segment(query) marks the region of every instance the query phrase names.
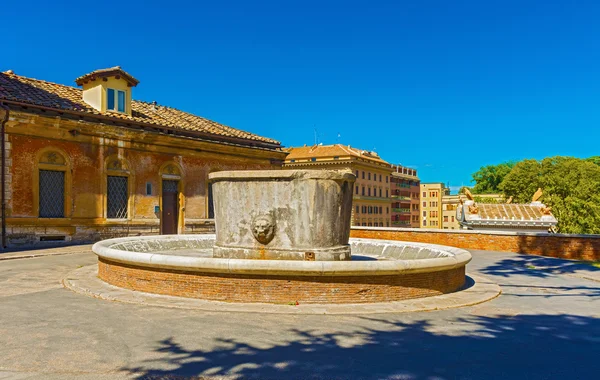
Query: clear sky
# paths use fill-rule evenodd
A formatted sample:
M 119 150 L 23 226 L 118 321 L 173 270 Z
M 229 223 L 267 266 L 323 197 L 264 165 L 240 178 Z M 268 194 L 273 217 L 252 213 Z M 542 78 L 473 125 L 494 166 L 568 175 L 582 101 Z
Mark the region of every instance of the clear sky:
M 559 155 L 584 157 L 600 154 L 600 1 L 477 0 L 473 1 L 308 1 L 149 1 L 55 2 L 45 1 L 4 1 L 0 15 L 0 71 L 11 69 L 19 74 L 71 85 L 76 77 L 95 69 L 119 65 L 142 81 L 133 92 L 136 99 L 172 106 L 245 130 L 280 140 L 286 146 L 313 144 L 316 138 L 325 145 L 338 142 L 377 152 L 387 161 L 417 168 L 423 182 L 449 182 L 451 186 L 469 185 L 471 174 L 481 166 L 511 160 Z

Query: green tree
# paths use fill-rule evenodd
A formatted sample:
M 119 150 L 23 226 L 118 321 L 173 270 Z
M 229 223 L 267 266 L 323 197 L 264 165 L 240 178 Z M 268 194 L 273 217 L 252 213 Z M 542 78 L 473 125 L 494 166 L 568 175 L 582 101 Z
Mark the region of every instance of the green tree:
M 497 193 L 500 191 L 499 186 L 502 182 L 505 176 L 510 173 L 515 164 L 515 163 L 511 161 L 495 165 L 490 165 L 482 167 L 472 175 L 473 181 L 475 185 L 472 190 L 473 194 L 484 194 Z
M 600 234 L 600 166 L 589 161 L 571 157 L 562 157 L 558 156 L 544 159 L 540 161 L 534 160 L 525 160 L 517 163 L 499 186 L 507 197 L 512 196 L 516 203 L 530 203 L 533 195 L 538 188 L 544 189 L 541 201 L 552 208 L 552 212 L 558 220 L 559 231 L 563 233 L 585 233 Z

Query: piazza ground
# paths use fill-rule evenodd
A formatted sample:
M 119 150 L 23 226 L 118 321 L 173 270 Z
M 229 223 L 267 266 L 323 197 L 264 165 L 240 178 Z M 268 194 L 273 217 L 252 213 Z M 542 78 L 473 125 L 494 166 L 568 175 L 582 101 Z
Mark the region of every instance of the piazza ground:
M 583 379 L 597 378 L 600 368 L 600 267 L 552 258 L 486 251 L 471 251 L 474 259 L 467 267 L 467 273 L 486 277 L 502 286 L 502 296 L 475 306 L 429 312 L 346 315 L 295 315 L 212 312 L 119 303 L 83 296 L 62 287 L 61 280 L 74 270 L 97 262 L 88 245 L 58 249 L 1 254 L 0 260 L 0 379 L 169 379 L 198 375 L 210 378 L 308 379 L 359 378 L 431 379 L 556 378 Z

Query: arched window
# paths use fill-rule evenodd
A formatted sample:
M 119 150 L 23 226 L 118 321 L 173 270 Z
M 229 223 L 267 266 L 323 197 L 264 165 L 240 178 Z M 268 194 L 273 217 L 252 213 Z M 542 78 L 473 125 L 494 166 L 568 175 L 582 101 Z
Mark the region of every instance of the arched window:
M 45 148 L 38 153 L 37 165 L 37 169 L 34 173 L 34 195 L 38 198 L 34 200 L 35 213 L 41 218 L 64 218 L 68 213 L 68 197 L 70 185 L 70 164 L 66 154 L 58 149 L 52 148 Z
M 105 168 L 105 180 L 106 188 L 105 195 L 106 203 L 105 201 L 106 219 L 130 219 L 130 196 L 133 192 L 132 190 L 133 182 L 129 165 L 125 160 L 115 155 L 107 157 Z

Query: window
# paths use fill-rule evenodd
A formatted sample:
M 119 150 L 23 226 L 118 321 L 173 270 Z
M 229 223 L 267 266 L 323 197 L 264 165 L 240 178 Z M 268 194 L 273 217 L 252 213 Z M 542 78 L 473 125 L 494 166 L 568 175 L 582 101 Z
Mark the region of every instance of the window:
M 423 197 L 425 198 L 427 193 L 425 192 L 423 192 Z
M 365 173 L 366 172 L 362 171 L 362 179 L 365 179 Z
M 426 217 L 426 211 L 423 211 L 423 217 Z
M 335 160 L 339 160 L 339 156 L 334 156 L 333 159 Z
M 386 207 L 386 214 L 389 214 L 389 207 Z
M 33 171 L 34 179 L 34 212 L 41 218 L 63 218 L 69 214 L 69 209 L 68 192 L 70 181 L 70 167 L 65 155 L 57 151 L 47 147 L 39 152 L 37 162 L 37 166 Z
M 368 176 L 368 180 L 371 180 L 371 174 L 369 171 Z
M 110 89 L 110 87 L 107 91 L 107 109 L 120 112 L 126 112 L 125 102 L 126 96 L 125 91 Z M 116 104 L 116 109 L 115 107 Z
M 149 182 L 147 182 L 146 185 L 146 195 L 152 195 L 152 184 Z
M 423 201 L 423 207 L 426 207 L 427 203 L 426 201 Z
M 448 216 L 444 216 L 444 222 L 448 222 Z
M 386 176 L 385 179 L 386 179 L 386 183 L 388 183 L 388 176 Z
M 316 158 L 314 157 L 312 158 L 311 159 L 312 162 L 316 162 Z
M 359 193 L 359 187 L 357 186 L 356 185 L 355 190 L 356 195 L 360 194 Z
M 381 205 L 380 207 L 379 205 L 379 213 L 382 214 L 382 210 L 383 210 Z
M 382 190 L 380 187 L 379 192 L 379 197 L 382 197 Z
M 65 191 L 65 171 L 45 170 L 39 170 L 39 218 L 64 218 Z
M 382 176 L 380 173 L 379 178 L 379 182 L 382 182 Z
M 359 213 L 359 208 L 358 204 L 355 208 L 355 211 L 358 215 Z
M 107 218 L 127 219 L 128 215 L 128 177 L 120 176 L 107 176 Z
M 107 109 L 110 110 L 114 110 L 115 108 L 115 90 L 109 88 L 107 91 Z
M 389 190 L 386 190 L 386 198 L 390 197 L 389 196 Z
M 359 176 L 359 172 L 360 171 L 356 170 L 356 178 L 360 177 Z
M 371 196 L 371 188 L 368 188 L 368 196 Z
M 427 226 L 426 221 L 427 220 L 423 220 L 422 224 L 423 226 Z
M 453 216 L 451 216 L 451 221 L 454 222 L 455 222 L 455 217 Z
M 289 160 L 292 162 L 290 163 L 293 163 L 297 160 L 294 159 Z
M 363 185 L 362 190 L 362 196 L 365 196 L 365 188 Z

